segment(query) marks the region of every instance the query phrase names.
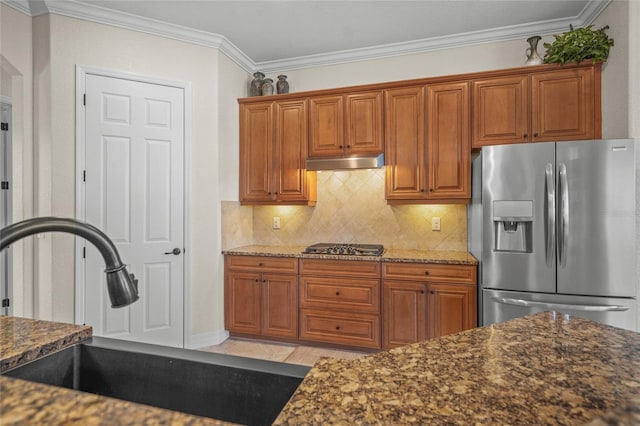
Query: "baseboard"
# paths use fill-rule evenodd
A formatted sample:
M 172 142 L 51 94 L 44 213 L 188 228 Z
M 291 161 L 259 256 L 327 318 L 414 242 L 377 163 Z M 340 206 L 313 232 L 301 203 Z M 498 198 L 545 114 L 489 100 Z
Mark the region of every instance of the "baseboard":
M 200 333 L 192 335 L 185 341 L 185 348 L 190 349 L 197 349 L 210 346 L 219 344 L 226 340 L 229 336 L 229 333 L 225 330 L 220 330 L 222 331 L 212 332 Z

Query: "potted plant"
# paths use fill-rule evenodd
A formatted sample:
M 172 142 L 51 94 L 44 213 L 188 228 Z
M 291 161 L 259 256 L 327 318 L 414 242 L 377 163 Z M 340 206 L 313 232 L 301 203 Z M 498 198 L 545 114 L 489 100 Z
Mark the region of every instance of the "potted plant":
M 579 63 L 588 58 L 594 62 L 605 62 L 608 58 L 610 47 L 614 45 L 614 40 L 608 37 L 604 30 L 610 29 L 608 25 L 598 30 L 592 30 L 592 24 L 586 27 L 575 29 L 571 26 L 569 31 L 559 35 L 555 35 L 555 41 L 552 43 L 544 43 L 544 47 L 547 49 L 544 59 L 544 63 Z

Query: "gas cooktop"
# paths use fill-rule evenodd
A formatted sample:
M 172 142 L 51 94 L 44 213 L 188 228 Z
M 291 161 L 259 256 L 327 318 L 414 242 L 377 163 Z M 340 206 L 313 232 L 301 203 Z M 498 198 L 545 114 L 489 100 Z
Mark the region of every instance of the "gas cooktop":
M 375 244 L 351 244 L 329 243 L 320 243 L 309 246 L 302 253 L 319 254 L 345 255 L 360 256 L 381 256 L 384 251 L 383 245 Z

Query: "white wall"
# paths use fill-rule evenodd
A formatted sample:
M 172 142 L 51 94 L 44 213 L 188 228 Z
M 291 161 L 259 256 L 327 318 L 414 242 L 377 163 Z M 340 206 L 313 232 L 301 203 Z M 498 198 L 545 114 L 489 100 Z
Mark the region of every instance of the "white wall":
M 33 132 L 33 86 L 32 43 L 32 23 L 31 18 L 0 3 L 0 65 L 3 76 L 3 86 L 8 83 L 12 87 L 3 87 L 2 94 L 10 94 L 12 102 L 12 116 L 13 126 L 12 130 L 13 158 L 12 167 L 13 179 L 13 189 L 12 220 L 17 221 L 33 216 Z M 13 244 L 13 315 L 29 317 L 33 315 L 33 240 L 29 238 Z

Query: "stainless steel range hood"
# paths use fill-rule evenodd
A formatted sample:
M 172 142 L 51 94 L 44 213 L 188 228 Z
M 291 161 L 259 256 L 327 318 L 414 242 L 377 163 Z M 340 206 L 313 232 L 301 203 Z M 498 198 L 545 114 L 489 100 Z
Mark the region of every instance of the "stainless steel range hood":
M 384 154 L 379 154 L 377 155 L 366 155 L 336 158 L 328 158 L 308 159 L 306 162 L 306 167 L 308 171 L 329 170 L 344 170 L 380 168 L 384 166 Z

